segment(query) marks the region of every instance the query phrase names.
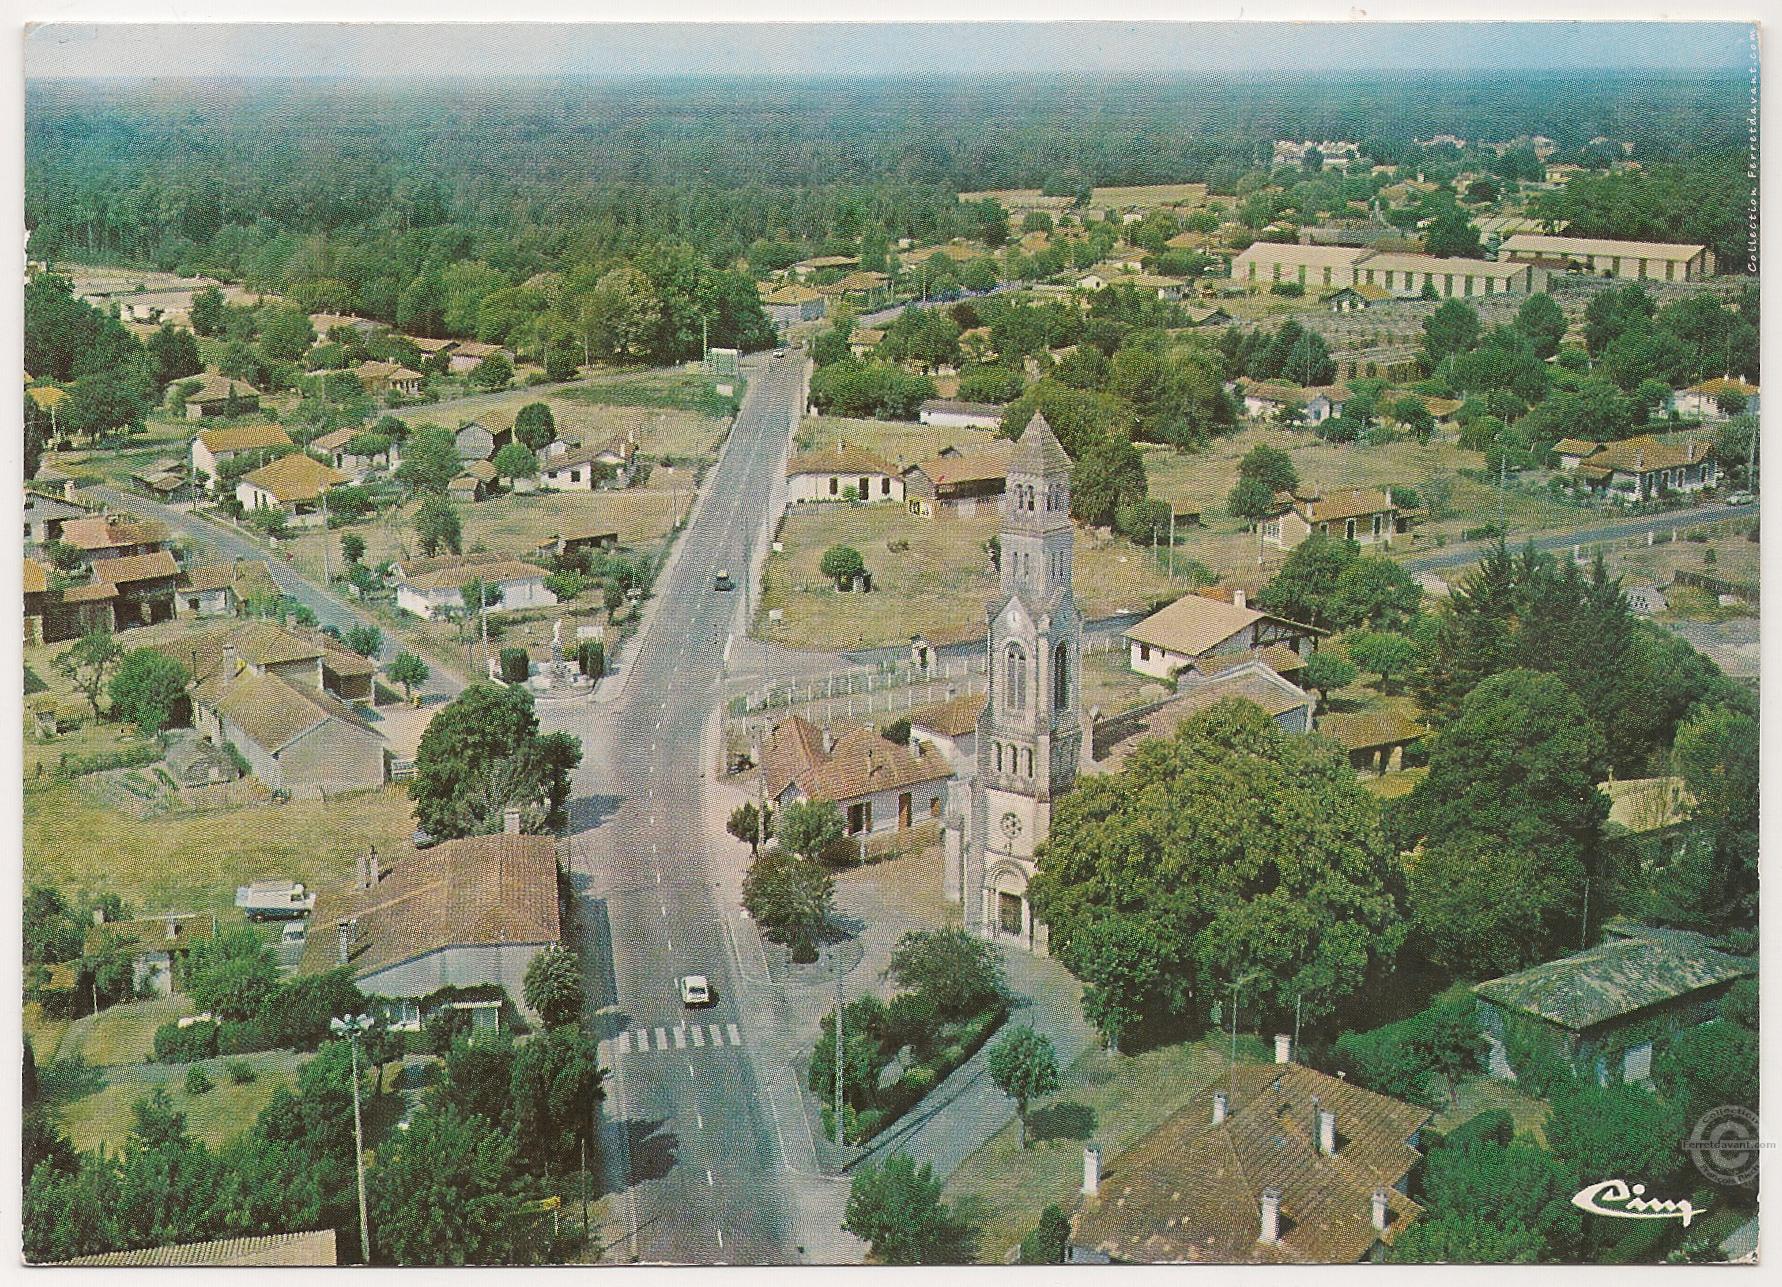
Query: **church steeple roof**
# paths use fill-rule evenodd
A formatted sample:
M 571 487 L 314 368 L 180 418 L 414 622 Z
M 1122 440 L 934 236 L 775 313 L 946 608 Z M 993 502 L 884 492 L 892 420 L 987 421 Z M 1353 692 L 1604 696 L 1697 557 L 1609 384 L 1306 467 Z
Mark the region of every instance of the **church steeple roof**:
M 1068 476 L 1072 468 L 1071 460 L 1057 439 L 1042 413 L 1036 411 L 1018 441 L 1009 466 L 1009 472 L 1042 477 Z

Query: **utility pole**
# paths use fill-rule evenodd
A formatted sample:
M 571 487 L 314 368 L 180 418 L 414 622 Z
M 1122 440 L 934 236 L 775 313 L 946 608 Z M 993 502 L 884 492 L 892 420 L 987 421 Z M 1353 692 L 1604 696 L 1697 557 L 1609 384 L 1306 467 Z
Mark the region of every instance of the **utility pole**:
M 1169 561 L 1168 570 L 1169 580 L 1173 586 L 1175 578 L 1174 569 L 1174 553 L 1176 546 L 1175 528 L 1176 518 L 1173 501 L 1171 505 L 1169 535 Z
M 324 571 L 323 587 L 328 587 L 331 583 L 327 510 L 326 499 L 326 488 L 321 493 L 322 539 L 322 556 Z
M 1296 1055 L 1300 1048 L 1300 1037 L 1303 994 L 1296 995 L 1295 1010 L 1295 1019 L 1293 1039 L 1293 1049 Z
M 479 597 L 479 615 L 481 628 L 482 660 L 483 669 L 486 675 L 489 656 L 489 648 L 486 610 L 487 606 L 486 589 L 486 582 L 479 577 L 478 581 Z
M 365 1178 L 362 1117 L 357 1056 L 359 1037 L 373 1026 L 374 1020 L 368 1013 L 330 1020 L 330 1027 L 335 1033 L 347 1039 L 352 1062 L 352 1075 L 358 1200 L 361 1240 L 361 1255 L 364 1263 L 371 1264 L 372 1248 L 369 1231 Z

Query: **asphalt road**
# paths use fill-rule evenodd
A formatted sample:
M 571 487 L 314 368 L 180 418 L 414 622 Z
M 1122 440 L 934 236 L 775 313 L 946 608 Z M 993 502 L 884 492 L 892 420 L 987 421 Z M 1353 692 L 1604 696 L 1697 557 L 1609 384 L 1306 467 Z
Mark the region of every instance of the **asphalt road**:
M 86 490 L 103 501 L 114 511 L 128 512 L 159 521 L 202 551 L 206 562 L 228 559 L 265 560 L 279 589 L 316 613 L 319 625 L 332 625 L 343 631 L 359 623 L 382 627 L 375 619 L 350 604 L 347 600 L 300 575 L 264 547 L 217 523 L 113 487 L 101 485 Z M 430 678 L 417 689 L 424 698 L 452 699 L 466 686 L 460 677 L 430 660 Z M 377 660 L 390 661 L 402 647 L 399 639 L 387 632 Z
M 620 1198 L 635 1257 L 643 1262 L 765 1264 L 800 1260 L 797 1206 L 783 1143 L 751 1050 L 769 1044 L 770 1011 L 744 1003 L 736 941 L 727 930 L 735 873 L 719 870 L 706 779 L 716 752 L 707 742 L 719 706 L 727 638 L 742 625 L 743 591 L 714 591 L 714 571 L 727 568 L 740 583 L 763 531 L 762 521 L 789 439 L 802 385 L 802 358 L 754 363 L 747 398 L 674 559 L 658 584 L 654 617 L 615 681 L 623 684 L 616 701 L 540 701 L 541 724 L 581 735 L 585 757 L 575 776 L 571 810 L 571 860 L 584 958 L 590 965 L 599 1034 L 612 1071 L 602 1133 L 607 1166 L 630 1181 Z M 715 1004 L 692 1012 L 681 1005 L 676 980 L 685 973 L 706 974 L 716 992 Z
M 1566 533 L 1532 536 L 1535 547 L 1540 550 L 1560 550 L 1576 545 L 1582 547 L 1639 538 L 1650 532 L 1659 535 L 1678 530 L 1739 518 L 1757 519 L 1759 511 L 1757 504 L 1741 506 L 1711 504 L 1694 508 L 1623 520 L 1603 522 Z M 1463 567 L 1479 561 L 1491 547 L 1487 542 L 1475 542 L 1415 556 L 1400 560 L 1406 571 L 1417 572 Z M 1510 542 L 1512 549 L 1521 549 L 1532 535 L 1520 535 L 1511 531 Z

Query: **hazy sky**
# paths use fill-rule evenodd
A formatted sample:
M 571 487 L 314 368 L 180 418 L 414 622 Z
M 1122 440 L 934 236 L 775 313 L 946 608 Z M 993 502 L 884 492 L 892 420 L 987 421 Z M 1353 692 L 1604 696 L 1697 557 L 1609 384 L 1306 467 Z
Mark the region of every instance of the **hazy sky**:
M 305 76 L 583 74 L 606 75 L 741 74 L 901 75 L 931 73 L 1208 72 L 1621 68 L 1682 71 L 1745 69 L 1750 65 L 1747 26 L 1732 23 L 1268 24 L 1121 24 L 883 25 L 378 25 L 49 25 L 33 29 L 26 40 L 27 77 L 190 76 Z

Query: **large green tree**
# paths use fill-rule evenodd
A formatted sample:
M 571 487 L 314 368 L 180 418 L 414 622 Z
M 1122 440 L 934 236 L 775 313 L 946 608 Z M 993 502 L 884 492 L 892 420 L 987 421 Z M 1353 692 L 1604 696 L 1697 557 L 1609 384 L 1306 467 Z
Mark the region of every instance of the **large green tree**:
M 569 789 L 568 774 L 582 758 L 579 739 L 564 733 L 540 735 L 532 697 L 525 688 L 474 683 L 432 718 L 417 749 L 415 776 L 409 787 L 419 825 L 440 839 L 500 831 L 507 807 L 521 808 L 523 826 L 531 830 L 560 827 Z
M 1396 866 L 1375 798 L 1359 785 L 1345 755 L 1321 740 L 1290 736 L 1251 704 L 1230 699 L 1186 721 L 1173 739 L 1144 742 L 1120 773 L 1087 779 L 1058 804 L 1030 892 L 1037 912 L 1050 924 L 1052 949 L 1096 991 L 1095 974 L 1120 980 L 1118 1026 L 1181 1011 L 1190 992 L 1205 994 L 1240 976 L 1253 976 L 1245 998 L 1269 1017 L 1292 1013 L 1297 1003 L 1313 1021 L 1332 1012 L 1376 966 L 1390 962 L 1404 933 L 1395 901 Z
M 970 1259 L 971 1231 L 941 1196 L 943 1181 L 934 1177 L 930 1163 L 917 1164 L 905 1153 L 894 1153 L 881 1164 L 867 1161 L 855 1172 L 846 1206 L 843 1229 L 868 1242 L 875 1262 L 892 1265 L 919 1265 L 960 1263 Z
M 185 706 L 189 673 L 175 658 L 153 648 L 140 648 L 127 652 L 108 684 L 112 716 L 135 724 L 145 736 L 154 736 L 172 724 Z
M 509 1135 L 479 1117 L 463 1115 L 449 1106 L 423 1109 L 378 1154 L 368 1182 L 374 1247 L 380 1261 L 404 1265 L 525 1264 L 537 1260 L 537 1243 L 521 1217 L 521 1206 L 531 1193 L 517 1176 L 516 1144 Z

